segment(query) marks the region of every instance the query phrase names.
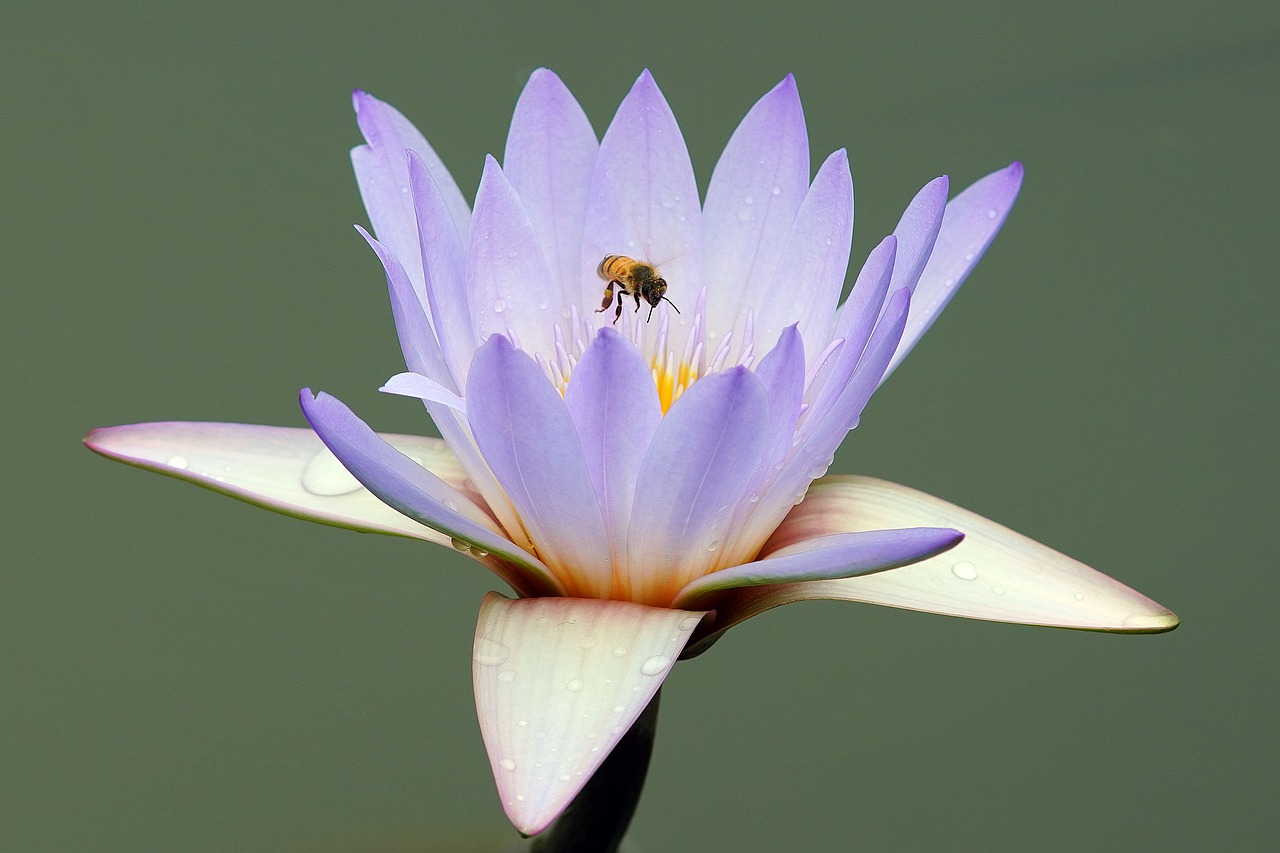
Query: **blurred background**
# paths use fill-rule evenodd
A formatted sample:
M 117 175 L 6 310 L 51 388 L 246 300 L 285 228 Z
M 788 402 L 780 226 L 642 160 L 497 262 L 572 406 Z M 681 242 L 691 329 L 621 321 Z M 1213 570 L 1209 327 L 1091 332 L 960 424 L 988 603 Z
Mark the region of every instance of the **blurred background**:
M 751 621 L 669 678 L 654 764 L 632 835 L 637 851 L 1270 849 L 1277 832 L 1277 636 L 1270 622 L 1280 590 L 1275 553 L 1277 379 L 1276 139 L 1280 138 L 1280 8 L 1272 3 L 968 3 L 628 3 L 624 4 L 17 3 L 0 34 L 3 295 L 4 547 L 0 604 L 0 850 L 492 850 L 514 837 L 499 808 L 474 716 L 469 673 L 474 618 L 491 576 L 447 549 L 305 524 L 95 457 L 78 443 L 92 426 L 170 418 L 303 425 L 295 393 L 303 385 L 336 393 L 385 432 L 429 431 L 419 405 L 375 391 L 401 365 L 379 263 L 350 225 L 365 222 L 347 154 L 360 141 L 348 99 L 357 86 L 395 104 L 421 128 L 470 196 L 487 152 L 500 156 L 515 98 L 534 67 L 552 66 L 572 88 L 600 134 L 641 68 L 651 68 L 681 123 L 702 188 L 739 117 L 788 71 L 799 79 L 815 161 L 848 146 L 857 189 L 856 267 L 926 180 L 949 172 L 954 191 L 1016 158 L 1028 168 L 1023 193 L 1004 231 L 952 306 L 873 402 L 832 469 L 902 481 L 993 517 L 1105 571 L 1180 613 L 1184 624 L 1171 635 L 1126 637 L 998 625 L 851 604 L 805 603 Z

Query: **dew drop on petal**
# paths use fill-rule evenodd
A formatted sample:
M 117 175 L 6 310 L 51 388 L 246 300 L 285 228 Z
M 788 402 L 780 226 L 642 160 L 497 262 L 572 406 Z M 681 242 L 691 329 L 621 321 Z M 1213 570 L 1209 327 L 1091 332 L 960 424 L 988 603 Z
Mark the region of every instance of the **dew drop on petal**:
M 627 710 L 625 705 L 617 705 L 613 707 L 613 712 L 618 714 L 623 713 Z
M 976 568 L 972 562 L 966 561 L 962 561 L 955 563 L 952 567 L 952 572 L 957 578 L 968 581 L 976 579 L 978 575 Z
M 559 781 L 566 782 L 570 780 L 571 778 L 570 774 L 563 773 L 558 776 Z
M 523 719 L 517 721 L 517 727 L 527 727 L 528 721 Z
M 660 655 L 656 655 L 646 660 L 641 666 L 641 670 L 642 674 L 649 676 L 657 675 L 665 671 L 671 663 L 671 659 L 665 656 Z
M 497 680 L 503 683 L 510 683 L 514 681 L 517 675 L 515 670 L 504 670 L 498 675 Z
M 720 540 L 716 539 L 710 542 L 707 548 L 708 552 L 713 552 L 718 549 L 720 544 Z
M 504 662 L 509 655 L 510 651 L 506 646 L 495 640 L 487 638 L 482 638 L 477 642 L 473 656 L 476 663 L 482 666 L 495 666 Z
M 504 312 L 506 308 L 506 301 L 500 298 L 494 301 L 493 305 L 493 309 L 495 313 L 500 313 Z
M 461 552 L 465 552 L 469 551 L 470 547 L 468 543 L 458 538 L 451 538 L 450 543 L 453 548 Z
M 613 649 L 613 655 L 616 657 L 620 657 L 624 656 L 628 653 L 628 649 L 622 646 L 618 646 Z
M 500 768 L 510 772 L 516 770 L 516 762 L 509 758 L 504 758 L 499 761 Z
M 594 647 L 597 642 L 595 638 L 587 636 L 583 638 L 580 642 L 580 646 L 584 649 L 588 649 Z
M 184 470 L 188 468 L 188 461 L 184 456 L 176 455 L 169 458 L 166 462 L 169 466 L 178 469 Z
M 360 490 L 362 486 L 326 447 L 310 459 L 302 471 L 300 482 L 305 490 L 315 495 L 324 497 L 345 495 Z
M 583 682 L 577 678 L 566 682 L 566 688 L 571 692 L 580 692 L 583 688 Z
M 538 306 L 542 310 L 546 310 L 549 306 L 549 300 L 545 299 L 541 299 Z
M 1078 601 L 1082 601 L 1085 597 L 1083 593 L 1075 593 L 1074 598 Z
M 780 195 L 781 191 L 781 187 L 776 185 L 772 189 L 772 194 L 776 196 L 776 195 Z
M 986 216 L 990 219 L 995 219 L 998 215 L 997 210 L 993 209 L 989 209 Z
M 698 625 L 702 618 L 695 616 L 684 618 L 678 625 L 679 630 L 685 632 L 692 631 Z

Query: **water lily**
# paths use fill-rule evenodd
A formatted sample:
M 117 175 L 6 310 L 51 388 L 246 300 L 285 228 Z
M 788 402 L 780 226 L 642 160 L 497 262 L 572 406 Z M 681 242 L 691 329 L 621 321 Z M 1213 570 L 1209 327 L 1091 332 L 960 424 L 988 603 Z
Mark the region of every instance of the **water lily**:
M 804 599 L 843 599 L 998 621 L 1120 632 L 1161 632 L 1178 624 L 1173 613 L 1105 575 L 978 515 L 907 487 L 863 477 L 824 476 L 839 443 L 856 425 L 871 395 L 920 339 L 990 244 L 1014 202 L 1024 174 L 1018 162 L 984 177 L 948 201 L 947 178 L 933 179 L 911 200 L 896 229 L 870 252 L 841 306 L 853 227 L 852 181 L 844 150 L 827 156 L 811 179 L 807 134 L 795 83 L 789 76 L 756 103 L 730 139 L 701 202 L 679 126 L 650 74 L 641 74 L 600 141 L 570 92 L 551 71 L 538 70 L 518 100 L 502 164 L 488 157 L 473 208 L 417 129 L 392 107 L 361 91 L 353 99 L 365 143 L 351 155 L 376 238 L 364 233 L 384 267 L 407 370 L 391 377 L 382 390 L 422 400 L 443 439 L 377 434 L 335 397 L 303 391 L 300 404 L 312 430 L 235 424 L 150 423 L 95 430 L 85 441 L 97 452 L 302 518 L 451 545 L 501 577 L 517 597 L 490 594 L 481 606 L 474 653 L 475 695 L 484 739 L 504 808 L 522 833 L 539 833 L 565 808 L 649 703 L 677 658 L 702 652 L 730 626 L 772 607 Z M 604 286 L 596 267 L 609 253 L 655 265 L 670 287 L 655 308 L 628 293 L 622 315 L 599 310 Z

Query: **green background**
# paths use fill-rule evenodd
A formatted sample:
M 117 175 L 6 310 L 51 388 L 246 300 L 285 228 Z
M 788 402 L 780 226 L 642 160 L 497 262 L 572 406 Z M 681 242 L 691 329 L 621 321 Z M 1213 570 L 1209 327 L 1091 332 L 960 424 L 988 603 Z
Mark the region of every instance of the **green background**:
M 0 850 L 456 850 L 469 838 L 511 839 L 485 761 L 471 699 L 469 645 L 488 574 L 447 549 L 309 525 L 97 458 L 78 443 L 93 426 L 168 418 L 302 425 L 294 394 L 303 384 L 338 394 L 384 431 L 428 430 L 419 406 L 375 391 L 400 365 L 379 264 L 350 224 L 365 221 L 347 155 L 359 140 L 348 98 L 358 85 L 414 118 L 470 195 L 487 151 L 500 155 L 513 103 L 532 68 L 552 66 L 577 95 L 600 133 L 641 68 L 651 67 L 681 123 L 702 185 L 741 114 L 789 70 L 801 85 L 815 161 L 847 145 L 857 186 L 856 260 L 888 232 L 918 186 L 946 171 L 955 190 L 1016 158 L 1026 162 L 1027 183 L 1005 230 L 948 312 L 873 402 L 833 470 L 874 474 L 924 489 L 986 514 L 1104 570 L 1180 613 L 1184 625 L 1171 635 L 1129 637 L 1034 629 L 829 602 L 797 605 L 749 622 L 668 679 L 655 762 L 632 836 L 640 851 L 1269 849 L 1277 834 L 1276 517 L 1277 346 L 1276 141 L 1280 136 L 1280 8 L 1273 3 L 1074 3 L 1040 7 L 1011 1 L 962 4 L 848 3 L 412 4 L 14 4 L 0 34 L 3 242 L 3 583 L 0 610 Z

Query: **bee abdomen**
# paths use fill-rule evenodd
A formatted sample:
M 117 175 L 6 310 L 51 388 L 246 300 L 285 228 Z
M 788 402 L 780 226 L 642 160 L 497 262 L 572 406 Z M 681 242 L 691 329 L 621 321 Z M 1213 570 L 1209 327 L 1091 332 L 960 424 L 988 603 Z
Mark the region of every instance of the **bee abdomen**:
M 598 265 L 597 270 L 597 275 L 604 280 L 609 280 L 616 278 L 612 269 L 616 262 L 626 260 L 623 256 L 612 254 L 604 256 Z

